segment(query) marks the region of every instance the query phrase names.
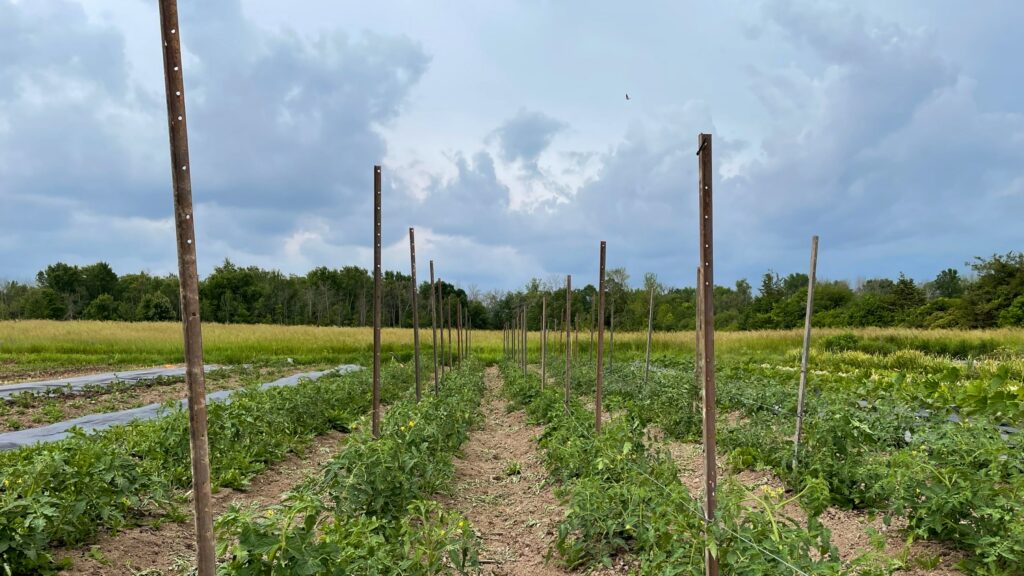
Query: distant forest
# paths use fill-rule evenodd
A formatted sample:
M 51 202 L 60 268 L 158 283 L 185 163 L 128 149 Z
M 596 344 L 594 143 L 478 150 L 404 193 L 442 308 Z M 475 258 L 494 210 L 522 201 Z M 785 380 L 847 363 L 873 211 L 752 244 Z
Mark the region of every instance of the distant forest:
M 823 327 L 866 327 L 983 328 L 1001 326 L 1024 326 L 1024 254 L 1012 252 L 970 262 L 971 278 L 964 278 L 953 267 L 939 272 L 934 279 L 920 284 L 901 274 L 898 279 L 874 278 L 855 282 L 821 280 L 815 286 L 814 324 Z M 239 267 L 227 260 L 200 283 L 203 320 L 224 323 L 259 323 L 337 326 L 367 326 L 372 324 L 372 278 L 367 270 L 352 265 L 339 269 L 317 268 L 300 277 L 254 267 Z M 158 321 L 179 319 L 177 276 L 154 276 L 144 273 L 117 275 L 106 262 L 84 266 L 56 263 L 39 272 L 34 284 L 0 281 L 0 319 L 20 319 Z M 738 330 L 794 328 L 803 325 L 808 275 L 796 272 L 783 277 L 770 271 L 762 276 L 756 294 L 750 282 L 739 280 L 733 287 L 715 286 L 715 315 L 717 329 Z M 663 286 L 652 273 L 645 275 L 641 287 L 631 287 L 626 269 L 609 269 L 606 325 L 613 321 L 617 330 L 645 330 L 650 288 L 655 288 L 655 330 L 693 330 L 695 322 L 695 289 Z M 499 328 L 512 318 L 519 304 L 528 303 L 531 330 L 540 327 L 541 297 L 546 295 L 550 326 L 557 326 L 564 317 L 565 289 L 535 279 L 517 291 L 469 292 L 444 282 L 441 291 L 446 303 L 442 311 L 447 316 L 447 302 L 461 301 L 476 328 Z M 383 325 L 408 327 L 412 324 L 410 275 L 389 271 L 383 275 Z M 584 329 L 593 324 L 597 290 L 592 284 L 573 290 L 572 320 Z M 421 282 L 418 288 L 421 326 L 430 324 L 430 282 Z

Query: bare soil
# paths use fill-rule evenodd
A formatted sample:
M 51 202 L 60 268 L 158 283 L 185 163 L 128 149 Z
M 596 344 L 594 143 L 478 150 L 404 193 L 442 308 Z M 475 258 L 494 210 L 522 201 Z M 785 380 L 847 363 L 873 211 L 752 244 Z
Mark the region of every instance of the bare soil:
M 189 573 L 194 565 L 194 527 L 191 521 L 183 523 L 164 523 L 158 526 L 145 526 L 102 537 L 92 545 L 59 551 L 56 555 L 59 559 L 72 559 L 73 567 L 60 573 L 73 576 L 137 576 L 143 574 L 151 576 Z M 331 432 L 315 439 L 302 455 L 292 455 L 255 477 L 245 492 L 223 489 L 214 495 L 213 509 L 215 516 L 223 513 L 233 504 L 252 504 L 267 505 L 277 502 L 290 489 L 311 474 L 342 449 L 345 433 Z
M 536 438 L 542 431 L 541 427 L 529 425 L 522 411 L 509 412 L 507 402 L 501 397 L 501 377 L 496 367 L 489 367 L 484 375 L 487 389 L 483 407 L 484 418 L 482 428 L 473 432 L 464 447 L 462 455 L 455 460 L 456 475 L 453 496 L 443 499 L 444 504 L 460 511 L 470 520 L 481 541 L 481 574 L 488 576 L 555 576 L 575 573 L 561 566 L 557 557 L 548 558 L 549 545 L 555 538 L 557 524 L 564 515 L 564 510 L 545 481 L 546 473 L 537 451 Z

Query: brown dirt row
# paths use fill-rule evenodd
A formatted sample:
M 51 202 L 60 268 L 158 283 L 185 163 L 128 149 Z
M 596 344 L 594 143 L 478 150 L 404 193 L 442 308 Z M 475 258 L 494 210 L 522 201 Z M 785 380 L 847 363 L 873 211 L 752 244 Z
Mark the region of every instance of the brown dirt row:
M 548 559 L 549 546 L 555 537 L 557 524 L 564 516 L 564 510 L 545 481 L 546 473 L 537 451 L 536 439 L 543 429 L 527 423 L 525 414 L 520 411 L 510 412 L 501 394 L 501 376 L 496 367 L 489 367 L 484 375 L 487 389 L 483 407 L 483 426 L 472 433 L 455 465 L 456 476 L 453 496 L 442 500 L 445 505 L 461 511 L 470 521 L 480 538 L 482 574 L 488 576 L 555 576 L 575 573 L 560 566 L 557 557 Z
M 189 574 L 194 564 L 194 527 L 190 520 L 183 523 L 164 523 L 158 526 L 141 526 L 116 534 L 104 536 L 91 545 L 58 551 L 57 558 L 72 560 L 73 566 L 60 573 L 72 576 L 149 576 Z M 225 488 L 214 495 L 214 515 L 224 513 L 232 504 L 252 504 L 267 505 L 277 502 L 290 489 L 319 468 L 342 449 L 345 433 L 330 432 L 315 439 L 302 455 L 292 455 L 253 478 L 248 490 L 242 492 Z

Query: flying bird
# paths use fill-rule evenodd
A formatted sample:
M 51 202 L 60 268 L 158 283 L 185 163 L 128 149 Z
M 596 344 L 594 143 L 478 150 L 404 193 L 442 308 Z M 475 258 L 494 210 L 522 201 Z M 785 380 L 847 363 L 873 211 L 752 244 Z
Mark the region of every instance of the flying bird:
M 628 93 L 625 94 L 625 98 L 628 102 L 630 99 L 630 97 Z

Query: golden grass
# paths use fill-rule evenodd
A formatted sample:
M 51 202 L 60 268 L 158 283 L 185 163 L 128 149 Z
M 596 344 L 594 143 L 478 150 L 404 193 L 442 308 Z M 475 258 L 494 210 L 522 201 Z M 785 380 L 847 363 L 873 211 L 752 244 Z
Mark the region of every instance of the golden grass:
M 137 323 L 82 321 L 1 321 L 0 326 L 0 375 L 19 366 L 67 366 L 96 365 L 119 366 L 182 362 L 181 326 L 176 323 Z M 206 361 L 224 363 L 259 362 L 290 357 L 299 363 L 366 362 L 372 350 L 372 329 L 366 328 L 260 325 L 229 325 L 206 323 L 203 328 Z M 852 333 L 863 338 L 903 342 L 927 343 L 996 341 L 999 345 L 1016 350 L 1024 350 L 1024 329 L 1010 329 L 975 331 L 891 329 L 820 329 L 813 332 L 816 339 L 842 333 Z M 800 347 L 803 330 L 781 331 L 717 332 L 716 347 L 722 354 L 742 353 L 787 354 Z M 653 339 L 655 352 L 688 355 L 694 350 L 695 340 L 693 332 L 656 332 Z M 411 356 L 413 338 L 412 329 L 385 329 L 381 335 L 384 354 L 407 358 Z M 502 350 L 502 333 L 498 331 L 473 331 L 473 349 L 485 360 L 496 360 Z M 647 335 L 641 332 L 615 333 L 615 355 L 643 352 Z M 431 330 L 421 328 L 421 343 L 425 361 L 430 359 Z M 580 332 L 579 342 L 584 351 L 589 346 L 590 332 Z M 530 335 L 530 350 L 539 350 L 539 335 L 535 332 Z M 552 332 L 548 336 L 553 350 L 557 349 L 560 335 Z

